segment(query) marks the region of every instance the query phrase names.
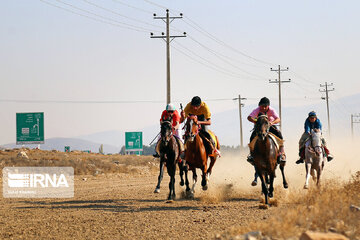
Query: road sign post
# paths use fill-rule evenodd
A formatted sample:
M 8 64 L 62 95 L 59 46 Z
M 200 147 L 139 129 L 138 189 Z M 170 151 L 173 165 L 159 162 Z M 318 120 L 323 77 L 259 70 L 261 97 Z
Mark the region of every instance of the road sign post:
M 44 142 L 44 113 L 42 112 L 37 112 L 35 113 L 16 113 L 16 143 L 17 145 L 28 144 L 43 144 Z
M 141 155 L 141 154 L 143 150 L 143 143 L 142 132 L 125 132 L 125 150 L 126 154 L 133 152 L 135 152 L 135 154 L 137 154 Z

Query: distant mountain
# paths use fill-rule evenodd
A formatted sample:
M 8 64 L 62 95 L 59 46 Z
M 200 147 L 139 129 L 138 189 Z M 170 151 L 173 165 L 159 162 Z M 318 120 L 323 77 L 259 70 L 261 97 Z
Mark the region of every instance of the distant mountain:
M 45 144 L 41 144 L 40 148 L 44 150 L 53 150 L 64 151 L 64 147 L 66 146 L 70 146 L 70 150 L 78 150 L 82 151 L 89 150 L 92 152 L 99 152 L 100 143 L 93 142 L 80 139 L 70 138 L 51 138 L 45 140 Z M 103 147 L 105 153 L 116 153 L 120 152 L 120 147 L 112 146 L 113 145 L 104 144 Z M 2 147 L 7 148 L 17 148 L 21 146 L 22 145 L 11 144 L 7 144 L 2 146 Z M 37 145 L 23 145 L 26 147 L 33 148 L 37 147 Z
M 90 150 L 93 152 L 98 152 L 100 145 L 104 143 L 104 153 L 118 153 L 125 142 L 125 132 L 117 130 L 112 130 L 85 135 L 74 138 L 56 138 L 46 139 L 45 143 L 40 147 L 47 150 L 56 149 L 60 151 L 64 151 L 64 146 L 70 146 L 72 150 Z M 325 135 L 328 132 L 326 106 L 326 102 L 294 107 L 286 107 L 286 101 L 283 101 L 282 118 L 283 130 L 283 134 L 287 142 L 293 141 L 297 141 L 303 131 L 303 125 L 309 111 L 314 110 L 316 111 L 323 124 L 323 128 Z M 335 100 L 330 99 L 330 107 L 331 129 L 332 136 L 341 137 L 350 137 L 350 114 L 355 113 L 360 113 L 360 93 Z M 221 145 L 234 146 L 238 146 L 240 143 L 239 113 L 237 108 L 212 115 L 212 125 L 210 129 L 213 130 L 218 137 Z M 243 132 L 244 146 L 248 143 L 253 125 L 245 119 L 257 105 L 246 105 L 242 108 L 243 124 Z M 143 132 L 143 144 L 149 146 L 153 139 L 156 143 L 156 137 L 161 127 L 157 124 L 137 130 Z M 272 106 L 278 111 L 277 101 L 272 99 Z M 2 145 L 7 148 L 19 147 L 18 145 L 12 144 Z M 360 128 L 356 127 L 356 134 L 360 135 Z M 35 144 L 30 147 L 36 147 Z

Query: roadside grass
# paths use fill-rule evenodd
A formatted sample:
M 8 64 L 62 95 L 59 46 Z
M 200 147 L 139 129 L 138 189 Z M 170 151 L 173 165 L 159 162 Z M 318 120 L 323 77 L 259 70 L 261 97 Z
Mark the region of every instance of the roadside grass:
M 351 239 L 360 239 L 360 210 L 352 207 L 352 205 L 359 207 L 360 203 L 360 170 L 348 180 L 344 182 L 337 179 L 323 181 L 320 189 L 315 186 L 307 190 L 299 190 L 289 193 L 286 197 L 282 197 L 281 201 L 288 205 L 284 208 L 280 208 L 278 213 L 265 220 L 261 219 L 244 227 L 235 226 L 227 233 L 225 238 L 253 231 L 260 231 L 267 237 L 284 239 L 296 236 L 298 237 L 307 230 L 325 232 L 335 232 L 346 236 Z
M 54 151 L 49 151 L 33 149 L 25 149 L 16 149 L 8 151 L 0 151 L 0 167 L 26 166 L 49 167 L 65 167 L 65 166 L 74 168 L 75 175 L 85 175 L 90 174 L 94 175 L 102 173 L 118 173 L 139 174 L 143 168 L 151 172 L 157 170 L 158 161 L 149 156 L 122 155 L 118 154 L 110 155 L 104 155 L 96 153 L 88 153 L 77 151 L 66 153 L 53 150 Z M 17 155 L 21 150 L 27 154 L 28 158 L 22 157 L 18 157 Z

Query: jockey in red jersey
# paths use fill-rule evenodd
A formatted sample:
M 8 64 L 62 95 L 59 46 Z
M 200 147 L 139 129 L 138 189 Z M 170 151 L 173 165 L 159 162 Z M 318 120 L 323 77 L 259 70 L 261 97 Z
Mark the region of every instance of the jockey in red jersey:
M 184 145 L 181 140 L 180 127 L 180 116 L 178 112 L 175 108 L 173 104 L 169 104 L 166 106 L 166 110 L 163 111 L 160 119 L 160 123 L 161 125 L 164 121 L 168 121 L 172 122 L 173 134 L 175 137 L 180 148 L 180 155 L 183 159 Z M 159 144 L 159 139 L 158 141 L 155 148 L 156 152 L 153 156 L 156 157 L 160 157 L 158 148 Z

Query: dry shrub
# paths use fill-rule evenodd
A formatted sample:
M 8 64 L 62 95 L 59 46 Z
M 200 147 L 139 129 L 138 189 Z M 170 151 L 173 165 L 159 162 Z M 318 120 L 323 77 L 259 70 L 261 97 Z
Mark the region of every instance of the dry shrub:
M 0 151 L 0 161 L 1 167 L 25 166 L 29 167 L 33 166 L 44 167 L 46 166 L 51 167 L 57 166 L 58 167 L 73 167 L 76 175 L 81 175 L 90 174 L 95 175 L 103 173 L 120 173 L 137 174 L 141 173 L 141 170 L 135 168 L 145 166 L 149 168 L 154 166 L 152 157 L 146 156 L 118 155 L 104 155 L 93 153 L 73 152 L 67 153 L 51 151 L 47 151 L 34 149 L 21 149 L 19 150 L 5 151 Z M 23 158 L 18 158 L 16 154 L 20 151 L 24 151 L 28 155 L 29 159 Z
M 352 239 L 360 239 L 360 211 L 352 211 L 350 206 L 355 205 L 359 206 L 360 202 L 360 172 L 357 172 L 349 181 L 344 183 L 337 179 L 323 181 L 320 188 L 314 187 L 308 190 L 301 190 L 290 193 L 284 201 L 286 201 L 287 206 L 279 209 L 279 213 L 275 214 L 265 222 L 255 222 L 246 227 L 232 228 L 231 234 L 245 233 L 250 231 L 259 230 L 267 236 L 278 238 L 287 238 L 301 235 L 301 233 L 307 230 L 326 232 L 330 230 L 344 235 Z

